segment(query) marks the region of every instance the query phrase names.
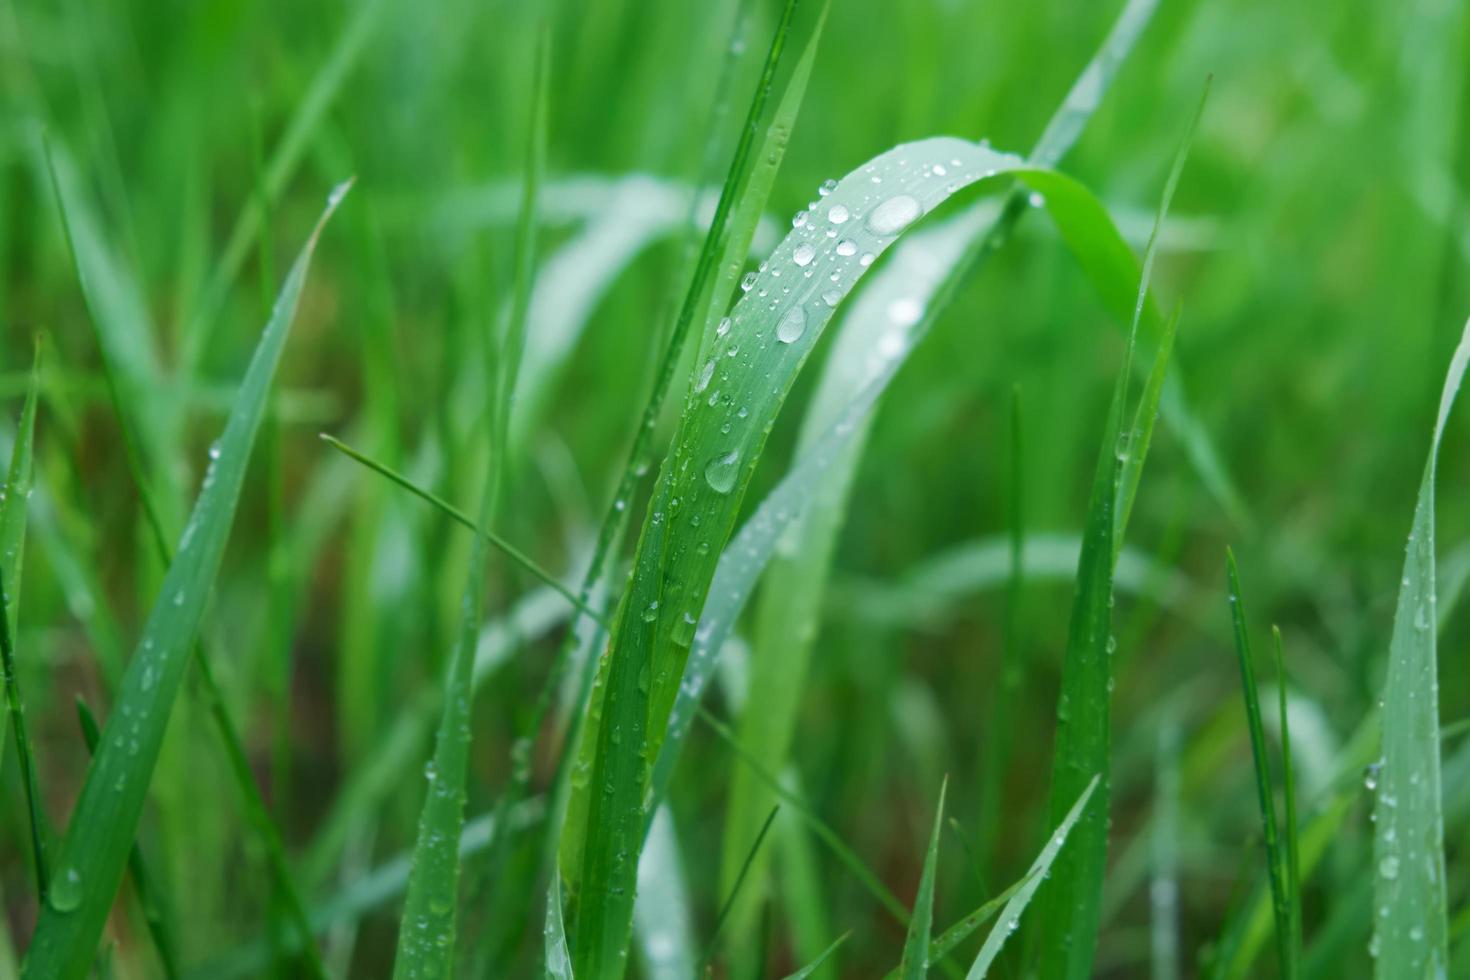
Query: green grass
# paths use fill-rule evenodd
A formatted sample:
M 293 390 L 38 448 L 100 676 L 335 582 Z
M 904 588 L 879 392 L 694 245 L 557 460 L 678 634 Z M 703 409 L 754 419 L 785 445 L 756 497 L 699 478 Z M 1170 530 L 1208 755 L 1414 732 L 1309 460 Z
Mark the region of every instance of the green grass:
M 1470 310 L 1470 4 L 1385 5 L 927 0 L 605 0 L 596 4 L 16 1 L 0 4 L 0 645 L 9 715 L 0 735 L 0 977 L 717 977 L 1296 978 L 1460 976 L 1470 963 L 1470 881 L 1460 844 L 1470 820 L 1470 682 L 1454 669 L 1470 631 L 1469 419 L 1453 412 Z M 322 194 L 355 173 L 352 196 L 321 232 Z

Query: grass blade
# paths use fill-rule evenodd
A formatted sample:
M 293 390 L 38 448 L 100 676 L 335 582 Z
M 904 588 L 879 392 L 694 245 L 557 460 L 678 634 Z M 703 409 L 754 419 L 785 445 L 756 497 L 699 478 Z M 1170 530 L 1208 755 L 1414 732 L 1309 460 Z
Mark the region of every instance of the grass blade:
M 851 935 L 850 931 L 841 935 L 828 946 L 812 961 L 795 972 L 787 976 L 784 980 L 805 980 L 819 969 Z
M 1007 939 L 1017 928 L 1020 918 L 1031 899 L 1056 862 L 1059 853 L 1100 783 L 1100 776 L 1094 776 L 1059 824 L 1031 867 L 1023 885 L 1009 901 L 999 920 L 992 929 L 966 976 L 966 980 L 982 980 Z
M 1287 684 L 1280 627 L 1273 625 L 1273 648 L 1278 686 L 1278 704 L 1280 737 L 1282 745 L 1282 779 L 1285 804 L 1284 815 L 1285 880 L 1288 899 L 1288 936 L 1294 975 L 1300 975 L 1303 949 L 1302 920 L 1302 901 L 1299 850 L 1299 830 L 1296 802 L 1296 789 L 1288 713 Z
M 573 980 L 572 967 L 563 917 L 561 893 L 561 877 L 559 870 L 552 875 L 548 888 L 545 939 L 545 975 L 552 980 Z
M 1268 866 L 1268 877 L 1273 898 L 1278 959 L 1282 977 L 1295 977 L 1297 968 L 1291 938 L 1291 898 L 1286 873 L 1285 855 L 1279 838 L 1271 776 L 1257 687 L 1236 562 L 1233 553 L 1227 549 L 1227 561 L 1230 607 L 1237 656 L 1239 660 Z
M 922 980 L 927 976 L 930 963 L 930 946 L 933 915 L 935 880 L 947 784 L 947 777 L 942 783 L 934 821 L 906 939 L 900 970 L 901 980 Z
M 170 913 L 156 879 L 148 868 L 140 847 L 135 840 L 128 855 L 128 867 L 138 896 L 139 904 L 165 976 L 171 980 L 180 975 L 177 950 Z M 90 709 L 79 696 L 76 701 L 78 720 L 89 754 L 95 754 L 101 735 L 100 729 Z
M 206 476 L 193 513 L 144 630 L 142 641 L 124 676 L 98 752 L 93 759 L 61 848 L 49 898 L 37 925 L 23 976 L 30 978 L 80 978 L 87 971 L 127 861 L 167 722 L 231 528 L 252 443 L 265 409 L 269 387 L 299 301 L 312 254 L 322 228 L 348 188 L 344 184 L 333 191 L 325 211 L 290 272 L 243 381 L 235 404 Z
M 1382 713 L 1382 764 L 1374 812 L 1375 907 L 1388 913 L 1375 916 L 1376 977 L 1387 978 L 1442 975 L 1449 969 L 1438 705 L 1435 539 L 1435 483 L 1439 450 L 1444 428 L 1470 360 L 1470 326 L 1468 322 L 1447 371 L 1429 452 L 1417 498 L 1391 636 Z
M 42 812 L 35 762 L 25 720 L 25 710 L 16 670 L 8 615 L 0 611 L 0 665 L 3 669 L 7 707 L 14 733 L 18 758 L 27 806 L 29 831 L 38 896 L 44 906 L 48 897 L 50 876 L 45 839 L 45 818 Z M 4 594 L 5 581 L 0 577 L 0 595 Z
M 1139 277 L 1127 349 L 1108 414 L 1088 508 L 1058 700 L 1057 731 L 1052 770 L 1051 809 L 1054 823 L 1064 819 L 1066 807 L 1083 793 L 1086 773 L 1097 779 L 1099 801 L 1079 827 L 1077 843 L 1061 857 L 1044 897 L 1044 931 L 1051 940 L 1043 947 L 1040 975 L 1047 980 L 1083 980 L 1091 973 L 1100 920 L 1103 879 L 1105 875 L 1110 801 L 1112 659 L 1115 642 L 1112 636 L 1113 575 L 1127 515 L 1117 512 L 1118 492 L 1128 451 L 1120 432 L 1133 355 L 1143 311 L 1149 305 L 1149 283 L 1157 242 L 1157 229 L 1163 224 L 1204 104 L 1203 96 L 1177 150 L 1156 214 L 1155 224 Z M 1161 386 L 1147 386 L 1139 410 L 1141 419 L 1154 414 Z M 1139 447 L 1137 466 L 1142 467 L 1143 447 Z M 1155 374 L 1163 371 L 1161 358 L 1156 361 Z
M 738 875 L 718 914 L 700 966 L 696 971 L 695 976 L 707 976 L 719 938 L 724 926 L 745 882 L 752 864 L 779 813 L 779 805 L 772 808 L 761 827 Z
M 693 904 L 687 885 L 674 820 L 669 807 L 661 807 L 653 821 L 639 867 L 639 892 L 635 910 L 634 930 L 644 976 L 649 980 L 683 980 L 696 975 L 696 952 L 692 934 L 691 913 Z

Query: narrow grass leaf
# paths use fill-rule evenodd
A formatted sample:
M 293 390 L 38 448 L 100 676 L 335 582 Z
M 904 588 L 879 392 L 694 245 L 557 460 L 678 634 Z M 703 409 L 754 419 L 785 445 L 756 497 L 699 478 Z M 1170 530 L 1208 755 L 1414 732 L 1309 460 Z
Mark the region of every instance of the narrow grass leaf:
M 1375 907 L 1381 911 L 1374 918 L 1377 977 L 1389 978 L 1445 975 L 1449 968 L 1438 705 L 1435 540 L 1435 484 L 1439 451 L 1445 425 L 1470 360 L 1470 326 L 1468 322 L 1448 369 L 1410 531 L 1390 643 L 1382 712 L 1382 761 L 1374 812 Z
M 795 972 L 787 976 L 784 980 L 805 980 L 817 971 L 837 950 L 851 935 L 850 931 L 841 935 L 828 946 L 813 960 Z
M 996 924 L 989 934 L 966 976 L 966 980 L 981 980 L 987 973 L 1008 937 L 1017 929 L 1021 917 L 1036 891 L 1047 877 L 1066 841 L 1100 783 L 1101 776 L 1094 776 L 1052 834 L 1034 862 L 1022 887 L 1009 901 Z
M 1291 917 L 1284 851 L 1279 838 L 1271 774 L 1250 644 L 1236 562 L 1233 553 L 1227 550 L 1229 599 L 1236 652 L 1239 662 L 1267 858 L 1268 878 L 1272 894 L 1279 967 L 1284 978 L 1296 976 L 1291 937 Z
M 180 974 L 172 915 L 155 877 L 149 869 L 141 850 L 135 840 L 128 854 L 128 866 L 147 928 L 165 976 L 171 980 Z M 90 709 L 79 696 L 76 701 L 78 720 L 89 755 L 95 754 L 101 735 L 100 729 Z
M 906 938 L 900 972 L 902 980 L 922 980 L 927 976 L 930 963 L 930 951 L 938 855 L 943 823 L 943 815 L 947 784 L 947 777 L 942 783 L 934 821 Z
M 653 821 L 639 865 L 639 890 L 635 911 L 634 933 L 644 975 L 649 980 L 682 980 L 696 975 L 696 952 L 692 933 L 691 912 L 693 905 L 688 889 L 673 816 L 669 807 L 660 808 Z
M 752 864 L 779 813 L 780 808 L 778 804 L 771 809 L 752 844 L 746 860 L 718 914 L 700 966 L 696 971 L 696 976 L 707 976 L 723 928 L 747 878 Z
M 1288 938 L 1294 975 L 1300 975 L 1303 949 L 1302 903 L 1299 850 L 1299 829 L 1297 813 L 1296 789 L 1288 708 L 1288 684 L 1285 670 L 1281 629 L 1273 624 L 1272 631 L 1278 689 L 1278 711 L 1282 758 L 1282 778 L 1284 801 L 1284 822 L 1283 831 L 1285 858 L 1285 879 L 1288 902 Z
M 61 846 L 49 897 L 36 928 L 23 975 L 29 978 L 80 978 L 88 969 L 130 851 L 168 719 L 229 534 L 253 441 L 265 410 L 269 388 L 299 302 L 310 260 L 324 223 L 347 191 L 345 183 L 332 192 L 326 209 L 288 275 L 271 318 L 264 331 L 206 475 L 195 508 L 143 631 L 139 647 L 129 664 Z
M 546 977 L 550 980 L 573 980 L 573 973 L 563 916 L 561 892 L 561 877 L 559 870 L 552 875 L 548 886 L 544 953 Z
M 29 837 L 38 895 L 43 907 L 48 897 L 50 876 L 46 840 L 46 821 L 43 813 L 35 761 L 26 725 L 24 704 L 17 674 L 8 615 L 0 610 L 0 665 L 3 669 L 7 707 L 15 738 L 18 760 L 27 807 Z M 0 577 L 0 595 L 4 595 L 5 581 Z

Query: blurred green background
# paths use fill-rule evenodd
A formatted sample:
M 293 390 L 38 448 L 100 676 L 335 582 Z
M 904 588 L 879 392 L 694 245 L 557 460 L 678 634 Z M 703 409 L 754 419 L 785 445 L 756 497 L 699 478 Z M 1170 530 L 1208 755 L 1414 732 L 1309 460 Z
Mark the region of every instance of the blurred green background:
M 163 438 L 145 454 L 171 513 L 182 514 L 288 262 L 335 182 L 355 173 L 359 185 L 323 239 L 205 629 L 247 744 L 310 896 L 322 896 L 412 844 L 420 781 L 398 780 L 343 817 L 339 795 L 437 679 L 450 648 L 468 536 L 322 445 L 317 431 L 336 433 L 469 509 L 488 447 L 477 423 L 485 339 L 510 294 L 513 229 L 538 21 L 552 25 L 551 128 L 531 344 L 542 358 L 516 406 L 517 452 L 496 527 L 555 572 L 578 577 L 630 442 L 683 275 L 686 194 L 708 155 L 722 170 L 777 11 L 763 0 L 735 38 L 730 0 L 544 2 L 0 0 L 0 386 L 8 445 L 24 391 L 33 334 L 46 334 L 34 512 L 18 629 L 21 670 L 51 819 L 63 824 L 86 765 L 70 702 L 79 692 L 105 711 L 107 664 L 124 661 L 162 575 L 148 542 L 44 160 L 44 134 L 112 262 L 109 314 L 130 338 Z M 1470 7 L 1454 1 L 1165 0 L 1064 169 L 1094 189 L 1141 252 L 1166 171 L 1208 75 L 1214 86 L 1163 238 L 1155 289 L 1184 308 L 1174 365 L 1239 494 L 1235 514 L 1208 492 L 1165 426 L 1144 480 L 1128 544 L 1163 570 L 1119 596 L 1112 860 L 1098 976 L 1147 976 L 1151 968 L 1149 868 L 1163 731 L 1180 737 L 1179 910 L 1182 975 L 1192 976 L 1261 865 L 1251 770 L 1223 586 L 1224 545 L 1237 549 L 1256 628 L 1279 622 L 1285 636 L 1304 799 L 1309 802 L 1380 690 L 1403 546 L 1444 369 L 1470 307 Z M 1070 571 L 1029 583 L 1019 624 L 1024 670 L 993 858 L 966 845 L 980 808 L 982 740 L 1002 639 L 1005 589 L 935 562 L 1009 527 L 1011 390 L 1019 390 L 1025 524 L 1035 534 L 1077 534 L 1123 336 L 1045 221 L 1035 220 L 971 281 L 887 394 L 858 477 L 807 690 L 794 760 L 813 805 L 906 901 L 912 896 L 942 774 L 960 831 L 945 844 L 938 920 L 947 924 L 1025 869 L 1042 837 Z M 777 229 L 818 187 L 903 140 L 950 133 L 1024 154 L 1113 21 L 1118 3 L 837 0 L 769 212 Z M 203 964 L 266 928 L 270 897 L 197 690 L 189 686 L 176 711 L 142 837 L 181 916 L 185 961 Z M 480 689 L 469 813 L 486 812 L 506 780 L 511 734 L 529 711 L 560 633 L 553 604 Z M 1442 719 L 1470 715 L 1458 590 L 1470 568 L 1470 418 L 1452 420 L 1440 471 Z M 697 728 L 672 795 L 694 921 L 705 935 L 717 910 L 721 820 L 734 757 Z M 1367 976 L 1367 793 L 1306 892 L 1307 942 L 1336 942 L 1322 976 Z M 903 934 L 823 851 L 812 851 L 825 926 L 855 930 L 839 974 L 870 977 L 897 960 Z M 11 945 L 20 952 L 33 922 L 23 803 L 12 750 L 4 758 L 0 872 Z M 398 920 L 392 900 L 326 941 L 343 976 L 385 976 Z M 497 954 L 503 975 L 536 970 L 541 893 L 526 885 L 523 918 Z M 1470 812 L 1446 744 L 1451 915 L 1470 884 L 1457 863 Z M 816 363 L 777 424 L 751 503 L 784 472 Z M 125 913 L 113 925 L 118 975 L 150 976 L 146 937 Z M 499 620 L 537 583 L 496 560 L 488 610 Z M 795 966 L 789 892 L 776 891 L 770 970 Z M 710 118 L 722 59 L 743 43 L 729 117 Z M 429 742 L 408 736 L 415 773 Z

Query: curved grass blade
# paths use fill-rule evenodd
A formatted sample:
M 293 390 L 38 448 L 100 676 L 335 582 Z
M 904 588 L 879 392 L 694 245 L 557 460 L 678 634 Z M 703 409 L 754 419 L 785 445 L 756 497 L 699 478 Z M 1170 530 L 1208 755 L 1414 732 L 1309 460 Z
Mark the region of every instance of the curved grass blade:
M 548 888 L 545 939 L 545 976 L 551 980 L 573 980 L 572 967 L 563 917 L 561 891 L 561 876 L 558 869 L 552 876 Z
M 982 980 L 1007 939 L 1017 928 L 1021 916 L 1038 888 L 1048 875 L 1067 839 L 1100 783 L 1101 776 L 1094 776 L 1059 824 L 1033 864 L 1022 887 L 1009 901 L 996 924 L 988 935 L 975 961 L 966 975 L 966 980 Z
M 172 917 L 156 880 L 147 865 L 141 850 L 135 840 L 129 852 L 128 864 L 145 922 L 165 976 L 171 980 L 179 976 L 177 946 L 171 921 Z M 89 754 L 95 754 L 101 735 L 99 727 L 90 709 L 79 696 L 75 701 L 78 719 Z
M 1237 566 L 1233 553 L 1227 548 L 1227 568 L 1233 632 L 1240 668 L 1268 865 L 1268 878 L 1272 894 L 1279 968 L 1283 978 L 1295 978 L 1299 965 L 1293 955 L 1290 885 L 1287 879 L 1285 854 L 1279 836 L 1266 742 Z
M 936 813 L 905 943 L 900 969 L 901 980 L 922 980 L 927 976 L 930 962 L 930 949 L 933 915 L 935 880 L 940 839 L 943 825 L 943 814 L 947 785 L 947 777 L 942 783 Z
M 724 926 L 745 882 L 752 864 L 781 809 L 778 804 L 772 808 L 762 825 L 751 847 L 740 873 L 736 878 L 732 888 L 718 914 L 699 968 L 696 971 L 695 976 L 707 976 L 720 935 Z
M 851 931 L 842 934 L 827 947 L 812 961 L 794 973 L 787 976 L 784 980 L 805 980 L 817 971 L 851 935 Z
M 92 761 L 60 852 L 48 902 L 43 907 L 23 973 L 26 978 L 80 978 L 88 969 L 127 860 L 168 719 L 230 531 L 251 448 L 265 409 L 270 385 L 296 311 L 312 254 L 325 223 L 348 190 L 346 183 L 332 192 L 328 205 L 291 270 L 242 383 L 239 394 L 206 475 L 195 508 L 143 632 L 142 641 L 125 674 L 96 755 Z
M 1374 813 L 1375 908 L 1376 977 L 1385 978 L 1443 975 L 1449 970 L 1438 703 L 1435 541 L 1435 483 L 1442 433 L 1470 360 L 1470 325 L 1468 321 L 1447 372 L 1411 527 L 1390 644 L 1382 713 L 1382 763 Z

